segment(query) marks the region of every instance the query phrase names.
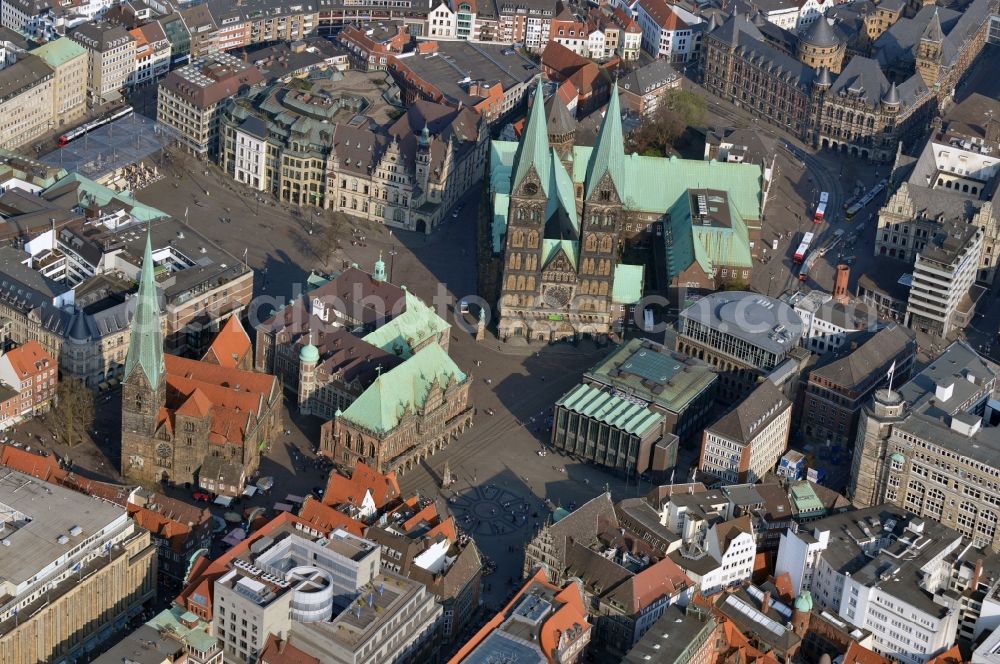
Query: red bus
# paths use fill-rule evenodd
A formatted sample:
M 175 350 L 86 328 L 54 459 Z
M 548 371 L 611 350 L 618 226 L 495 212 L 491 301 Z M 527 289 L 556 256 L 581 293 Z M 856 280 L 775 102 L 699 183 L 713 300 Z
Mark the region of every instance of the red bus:
M 803 237 L 802 240 L 793 257 L 794 263 L 802 263 L 807 255 L 809 248 L 814 236 L 813 232 L 806 232 Z

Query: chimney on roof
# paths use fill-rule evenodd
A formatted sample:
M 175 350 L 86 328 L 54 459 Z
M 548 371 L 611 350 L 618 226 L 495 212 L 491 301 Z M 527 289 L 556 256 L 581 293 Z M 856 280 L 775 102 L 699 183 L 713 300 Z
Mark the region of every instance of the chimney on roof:
M 975 565 L 975 569 L 971 583 L 969 588 L 973 591 L 976 591 L 982 577 L 983 567 L 983 562 L 982 558 L 977 558 Z
M 278 654 L 282 654 L 284 652 L 287 640 L 278 638 L 276 641 Z
M 847 304 L 849 300 L 849 294 L 848 289 L 850 274 L 850 268 L 845 264 L 839 264 L 836 269 L 836 276 L 833 296 L 836 301 L 841 304 Z
M 766 615 L 770 608 L 771 602 L 771 593 L 769 590 L 764 592 L 761 601 L 761 612 Z

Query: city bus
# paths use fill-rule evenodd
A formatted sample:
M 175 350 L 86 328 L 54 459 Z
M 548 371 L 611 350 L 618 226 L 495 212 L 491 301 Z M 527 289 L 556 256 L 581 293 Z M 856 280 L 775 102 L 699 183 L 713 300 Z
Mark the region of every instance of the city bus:
M 806 232 L 803 237 L 802 240 L 793 257 L 794 263 L 801 263 L 804 261 L 809 249 L 814 236 L 813 232 Z
M 826 210 L 829 202 L 829 193 L 824 191 L 820 195 L 819 201 L 814 216 L 814 222 L 818 224 L 823 222 L 825 219 Z

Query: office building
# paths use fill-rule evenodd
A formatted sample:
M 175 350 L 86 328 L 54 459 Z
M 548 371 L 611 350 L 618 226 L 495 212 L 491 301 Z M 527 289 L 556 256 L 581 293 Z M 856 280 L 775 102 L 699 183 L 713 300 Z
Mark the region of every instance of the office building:
M 889 373 L 892 368 L 892 382 L 898 387 L 910 377 L 916 354 L 916 341 L 912 331 L 895 324 L 890 324 L 873 332 L 862 333 L 862 337 L 836 352 L 824 356 L 808 374 L 800 420 L 803 432 L 807 438 L 829 445 L 847 448 L 855 439 L 858 419 L 861 409 L 870 399 L 875 390 L 885 386 L 890 380 Z
M 88 50 L 89 68 L 87 87 L 89 101 L 92 107 L 119 99 L 127 83 L 134 74 L 137 65 L 136 54 L 136 40 L 125 28 L 102 22 L 86 22 L 69 33 L 69 37 Z
M 786 451 L 791 428 L 792 404 L 771 381 L 765 380 L 742 401 L 717 421 L 704 429 L 699 468 L 702 472 L 728 483 L 756 483 L 775 468 L 781 455 Z
M 913 279 L 907 304 L 905 324 L 914 329 L 944 339 L 955 329 L 963 328 L 970 322 L 979 291 L 974 285 L 978 271 L 983 242 L 983 230 L 975 226 L 959 222 L 946 222 L 931 232 L 926 244 L 917 253 L 913 269 Z
M 551 439 L 552 447 L 631 475 L 650 470 L 661 473 L 675 466 L 678 441 L 689 441 L 706 423 L 713 404 L 716 376 L 707 364 L 646 340 L 634 339 L 618 348 L 584 375 L 583 381 L 556 401 Z
M 88 77 L 90 64 L 87 49 L 68 37 L 61 37 L 32 50 L 32 54 L 40 58 L 54 71 L 53 90 L 53 116 L 59 126 L 73 126 L 82 119 L 86 111 Z
M 964 557 L 967 540 L 958 532 L 891 505 L 882 505 L 836 515 L 811 523 L 808 531 L 789 532 L 783 537 L 776 567 L 777 574 L 788 573 L 802 584 L 794 589 L 799 597 L 807 596 L 821 609 L 833 612 L 842 620 L 872 633 L 872 650 L 893 660 L 921 664 L 949 649 L 956 640 L 960 614 L 953 574 L 956 559 Z
M 876 391 L 873 402 L 863 409 L 855 442 L 848 497 L 859 507 L 890 503 L 926 519 L 937 521 L 969 538 L 976 547 L 1000 550 L 996 527 L 1000 514 L 1000 443 L 993 410 L 987 403 L 998 380 L 993 370 L 966 342 L 956 341 L 908 382 L 900 386 Z
M 256 659 L 267 645 L 270 634 L 280 635 L 310 656 L 335 664 L 359 664 L 370 661 L 416 661 L 435 657 L 441 608 L 422 584 L 380 568 L 380 546 L 339 529 L 322 534 L 295 518 L 279 517 L 266 527 L 268 532 L 214 563 L 212 613 L 214 633 L 224 643 L 226 661 L 243 662 Z M 195 602 L 198 597 L 184 593 Z M 195 586 L 203 587 L 206 579 Z
M 761 379 L 785 361 L 791 350 L 797 347 L 802 336 L 802 322 L 797 313 L 786 303 L 763 295 L 740 291 L 724 291 L 707 295 L 682 311 L 677 324 L 677 350 L 706 362 L 718 371 L 720 379 L 716 397 L 730 402 L 741 398 L 752 391 Z
M 108 635 L 101 632 L 109 625 L 121 624 L 142 612 L 144 603 L 156 597 L 156 554 L 148 533 L 134 525 L 123 507 L 102 499 L 85 496 L 58 485 L 46 483 L 19 472 L 0 468 L 0 517 L 3 527 L 3 554 L 0 558 L 0 661 L 12 664 L 26 664 L 76 658 L 93 649 Z
M 13 150 L 41 137 L 56 126 L 53 112 L 55 93 L 54 71 L 43 59 L 31 54 L 24 54 L 14 63 L 0 70 L 0 114 L 5 120 L 0 126 L 0 148 Z
M 258 68 L 228 54 L 220 53 L 198 59 L 170 73 L 159 83 L 157 101 L 157 120 L 170 130 L 172 135 L 184 149 L 199 157 L 214 158 L 220 147 L 220 122 L 221 108 L 224 101 L 263 81 L 264 77 Z

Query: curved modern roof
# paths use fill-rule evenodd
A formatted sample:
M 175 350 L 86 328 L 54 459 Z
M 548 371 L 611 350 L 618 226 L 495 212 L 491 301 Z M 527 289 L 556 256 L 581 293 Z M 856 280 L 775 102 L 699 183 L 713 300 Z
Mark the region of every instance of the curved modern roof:
M 756 293 L 744 291 L 722 291 L 705 296 L 680 313 L 681 317 L 698 322 L 706 326 L 736 337 L 780 355 L 797 345 L 802 335 L 802 321 L 798 314 L 787 304 L 779 300 Z

